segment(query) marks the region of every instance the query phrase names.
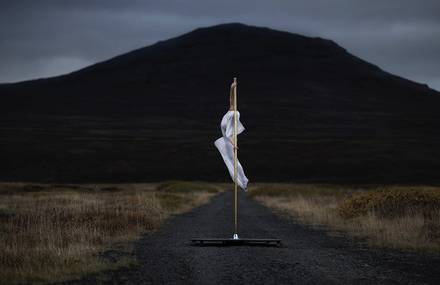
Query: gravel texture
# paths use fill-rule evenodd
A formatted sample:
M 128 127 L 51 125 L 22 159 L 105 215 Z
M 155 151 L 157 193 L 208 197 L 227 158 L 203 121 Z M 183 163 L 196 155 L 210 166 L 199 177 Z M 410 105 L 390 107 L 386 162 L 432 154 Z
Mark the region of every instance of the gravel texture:
M 194 237 L 231 237 L 233 232 L 232 207 L 232 192 L 224 192 L 213 198 L 211 202 L 188 213 L 174 217 L 165 224 L 160 231 L 150 235 L 146 235 L 138 242 L 135 253 L 139 262 L 138 267 L 108 272 L 95 276 L 89 276 L 73 282 L 79 284 L 107 283 L 112 284 L 345 284 L 439 284 L 440 276 L 440 256 L 431 254 L 405 253 L 387 249 L 377 249 L 367 248 L 360 240 L 354 241 L 344 237 L 329 236 L 324 230 L 309 227 L 275 214 L 267 208 L 247 197 L 245 193 L 239 194 L 239 232 L 241 238 L 281 238 L 283 244 L 279 247 L 255 246 L 192 246 L 189 240 Z

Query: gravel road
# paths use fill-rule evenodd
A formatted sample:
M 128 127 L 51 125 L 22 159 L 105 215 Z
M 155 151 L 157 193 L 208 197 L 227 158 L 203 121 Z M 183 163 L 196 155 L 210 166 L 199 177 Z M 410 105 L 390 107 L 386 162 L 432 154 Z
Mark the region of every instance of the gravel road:
M 231 237 L 233 229 L 232 218 L 232 193 L 226 192 L 215 196 L 211 202 L 188 213 L 176 216 L 168 221 L 160 231 L 143 237 L 137 244 L 136 254 L 140 264 L 138 268 L 121 270 L 108 273 L 107 280 L 101 283 L 120 284 L 276 284 L 440 284 L 440 256 L 414 253 L 403 253 L 392 250 L 374 249 L 368 248 L 360 242 L 341 237 L 329 236 L 324 230 L 311 228 L 275 214 L 263 206 L 247 197 L 245 193 L 239 194 L 239 229 L 240 237 L 265 238 L 282 238 L 282 247 L 240 246 L 191 246 L 190 239 L 194 237 Z M 91 277 L 80 281 L 80 283 L 95 283 Z

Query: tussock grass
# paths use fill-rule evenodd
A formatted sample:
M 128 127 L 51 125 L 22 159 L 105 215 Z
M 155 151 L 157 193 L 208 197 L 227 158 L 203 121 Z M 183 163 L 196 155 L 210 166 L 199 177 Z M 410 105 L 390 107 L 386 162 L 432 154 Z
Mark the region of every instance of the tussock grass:
M 156 191 L 156 185 L 56 185 L 13 183 L 5 183 L 0 185 L 0 284 L 33 283 L 61 281 L 79 277 L 84 274 L 131 264 L 135 261 L 131 259 L 122 259 L 116 262 L 111 262 L 99 257 L 100 253 L 117 244 L 127 244 L 139 237 L 142 233 L 156 230 L 169 215 L 183 212 L 208 201 L 213 194 L 205 191 L 174 193 Z
M 160 184 L 157 188 L 158 191 L 163 192 L 185 193 L 202 192 L 215 193 L 221 190 L 218 186 L 209 183 L 197 181 L 169 181 Z
M 393 188 L 389 189 L 385 188 L 356 194 L 346 199 L 339 205 L 338 210 L 340 215 L 345 218 L 353 218 L 366 215 L 370 212 L 373 212 L 377 215 L 386 218 L 391 218 L 406 215 L 416 215 L 420 214 L 427 217 L 440 210 L 440 190 L 433 188 L 424 188 L 420 189 L 406 188 Z
M 200 192 L 196 193 L 157 193 L 155 197 L 159 198 L 160 204 L 166 210 L 168 214 L 179 214 L 190 210 L 193 208 L 205 203 L 209 201 L 209 200 L 213 195 L 213 193 L 205 192 Z
M 254 184 L 251 188 L 249 194 L 251 197 L 266 196 L 272 197 L 285 196 L 299 196 L 297 195 L 306 196 L 339 196 L 346 195 L 350 191 L 356 190 L 358 189 L 347 188 L 347 186 L 328 185 L 312 184 L 283 184 L 279 183 L 275 184 L 265 184 L 262 183 L 258 184 Z
M 266 186 L 250 189 L 253 197 L 267 206 L 287 214 L 304 223 L 316 226 L 324 226 L 331 230 L 346 233 L 351 236 L 365 238 L 370 245 L 410 250 L 419 250 L 440 251 L 440 188 L 432 187 L 398 187 L 392 186 L 388 187 L 358 188 L 344 186 L 308 185 L 281 185 L 281 190 L 274 190 L 278 185 Z

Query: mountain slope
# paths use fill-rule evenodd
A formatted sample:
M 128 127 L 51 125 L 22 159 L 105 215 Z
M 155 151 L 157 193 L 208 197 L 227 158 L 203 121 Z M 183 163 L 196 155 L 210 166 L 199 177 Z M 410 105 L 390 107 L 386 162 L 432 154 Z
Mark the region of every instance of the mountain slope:
M 227 24 L 196 30 L 182 36 L 142 48 L 64 76 L 0 86 L 0 137 L 0 180 L 74 181 L 79 182 L 106 181 L 147 181 L 169 179 L 228 180 L 227 173 L 213 142 L 220 134 L 219 121 L 228 107 L 228 88 L 233 76 L 239 79 L 239 107 L 246 130 L 240 137 L 240 158 L 251 181 L 303 181 L 420 182 L 433 183 L 439 180 L 436 172 L 440 165 L 439 129 L 440 119 L 437 110 L 440 103 L 440 94 L 426 86 L 393 75 L 350 54 L 332 41 L 239 24 Z

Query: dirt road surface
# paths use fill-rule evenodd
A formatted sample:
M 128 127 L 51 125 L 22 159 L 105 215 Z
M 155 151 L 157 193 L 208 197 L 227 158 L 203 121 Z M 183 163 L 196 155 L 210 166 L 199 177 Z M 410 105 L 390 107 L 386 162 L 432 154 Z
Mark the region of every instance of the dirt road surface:
M 120 284 L 440 284 L 440 256 L 416 253 L 404 253 L 393 250 L 371 249 L 359 241 L 354 241 L 348 238 L 330 236 L 324 230 L 312 228 L 275 214 L 270 210 L 249 198 L 242 192 L 239 196 L 239 232 L 241 238 L 282 238 L 282 245 L 278 247 L 244 246 L 191 246 L 190 239 L 194 237 L 231 237 L 233 232 L 232 197 L 231 192 L 224 192 L 213 198 L 211 202 L 188 213 L 174 217 L 165 224 L 160 231 L 143 237 L 137 244 L 135 253 L 140 264 L 136 268 L 107 272 L 105 278 L 100 277 L 99 283 Z M 90 276 L 73 283 L 82 284 L 97 284 L 96 276 Z

